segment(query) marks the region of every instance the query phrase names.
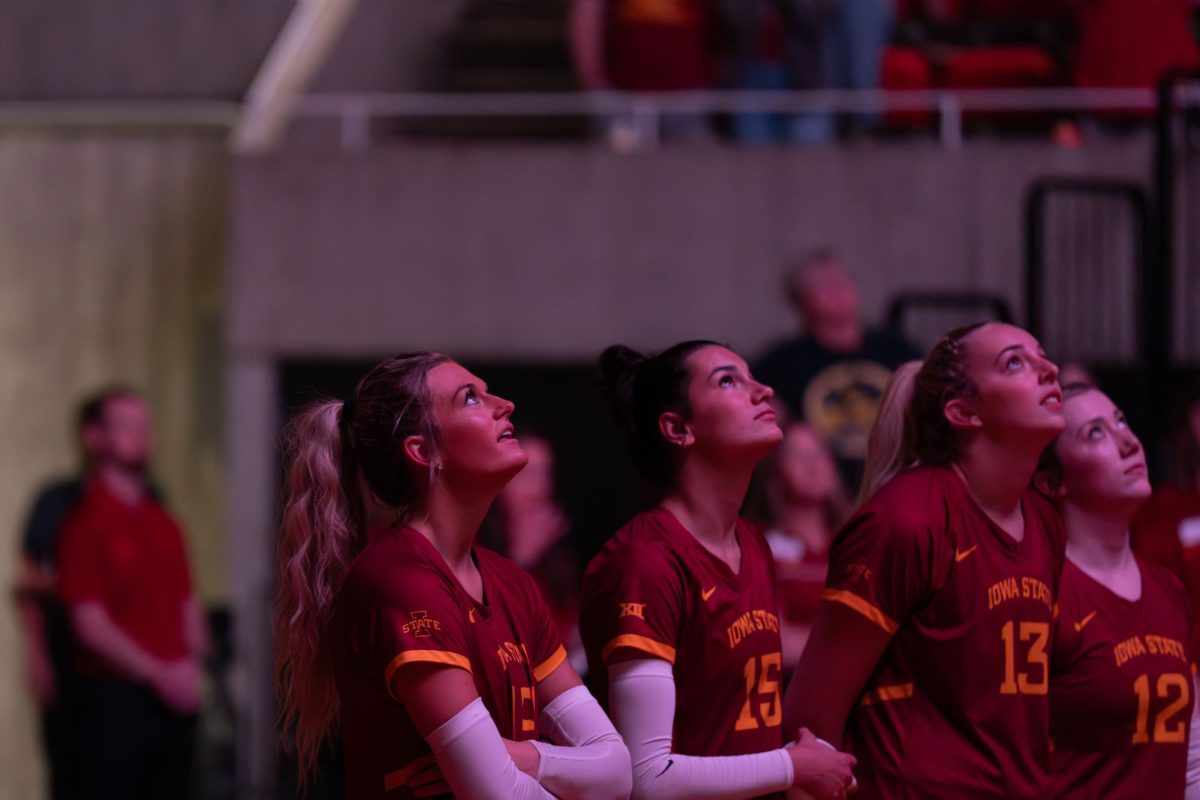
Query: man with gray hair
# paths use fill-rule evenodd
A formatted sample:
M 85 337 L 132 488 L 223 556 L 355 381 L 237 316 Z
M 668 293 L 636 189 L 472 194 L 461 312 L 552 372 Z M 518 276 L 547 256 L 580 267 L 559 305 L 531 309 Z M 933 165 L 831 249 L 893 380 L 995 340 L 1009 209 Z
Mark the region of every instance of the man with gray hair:
M 853 492 L 858 483 L 866 453 L 867 437 L 889 376 L 897 366 L 920 355 L 899 333 L 866 327 L 862 318 L 857 286 L 841 259 L 831 249 L 818 249 L 799 260 L 787 271 L 784 289 L 801 325 L 802 333 L 772 345 L 754 364 L 755 377 L 772 387 L 790 417 L 807 421 L 825 440 L 834 454 L 847 489 Z

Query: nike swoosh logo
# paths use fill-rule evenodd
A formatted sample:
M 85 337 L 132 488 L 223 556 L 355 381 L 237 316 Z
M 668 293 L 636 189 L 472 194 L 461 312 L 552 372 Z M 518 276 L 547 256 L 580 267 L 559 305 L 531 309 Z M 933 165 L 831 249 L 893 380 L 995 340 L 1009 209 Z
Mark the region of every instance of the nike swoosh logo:
M 716 585 L 705 591 L 702 590 L 701 595 L 703 601 L 707 602 L 712 595 L 716 590 Z
M 1094 618 L 1097 612 L 1093 611 L 1082 619 L 1074 624 L 1075 630 L 1080 633 L 1084 627 Z
M 956 549 L 955 556 L 956 562 L 960 562 L 969 556 L 977 549 L 977 545 L 964 551 L 960 551 Z

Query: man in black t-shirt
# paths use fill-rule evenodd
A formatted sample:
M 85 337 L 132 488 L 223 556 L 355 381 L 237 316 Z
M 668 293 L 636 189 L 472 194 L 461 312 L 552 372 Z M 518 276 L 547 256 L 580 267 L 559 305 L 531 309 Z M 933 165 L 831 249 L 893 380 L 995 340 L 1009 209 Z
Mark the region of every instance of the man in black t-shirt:
M 755 377 L 774 388 L 777 397 L 791 417 L 807 421 L 823 438 L 836 459 L 847 490 L 853 494 L 859 482 L 866 453 L 867 437 L 890 373 L 904 362 L 921 356 L 900 334 L 866 327 L 862 319 L 857 287 L 841 260 L 829 250 L 819 250 L 799 261 L 788 275 L 785 289 L 805 332 L 772 345 L 754 364 Z

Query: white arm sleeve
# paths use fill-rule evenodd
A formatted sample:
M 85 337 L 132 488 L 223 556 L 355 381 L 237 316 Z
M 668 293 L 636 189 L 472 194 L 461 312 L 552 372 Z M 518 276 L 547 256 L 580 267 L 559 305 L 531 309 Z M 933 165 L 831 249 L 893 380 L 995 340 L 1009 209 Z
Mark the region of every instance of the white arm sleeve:
M 455 797 L 465 800 L 554 800 L 552 796 L 533 778 L 519 771 L 506 750 L 499 731 L 480 698 L 477 698 L 426 737 L 444 777 Z
M 633 771 L 633 797 L 660 800 L 739 800 L 788 789 L 793 785 L 792 760 L 783 749 L 738 756 L 708 757 L 683 756 L 672 753 L 672 733 L 675 709 L 675 686 L 671 664 L 661 659 L 638 659 L 609 666 L 609 690 L 612 718 L 625 740 L 631 754 Z
M 1185 792 L 1185 800 L 1200 800 L 1200 716 L 1195 697 L 1200 688 L 1200 684 L 1194 681 L 1193 690 L 1193 704 L 1188 743 Z
M 533 740 L 532 744 L 539 752 L 540 758 L 537 779 L 542 785 L 563 800 L 627 800 L 632 788 L 630 757 L 625 744 L 600 706 L 584 686 L 576 686 L 560 694 L 541 711 L 541 731 L 561 747 Z

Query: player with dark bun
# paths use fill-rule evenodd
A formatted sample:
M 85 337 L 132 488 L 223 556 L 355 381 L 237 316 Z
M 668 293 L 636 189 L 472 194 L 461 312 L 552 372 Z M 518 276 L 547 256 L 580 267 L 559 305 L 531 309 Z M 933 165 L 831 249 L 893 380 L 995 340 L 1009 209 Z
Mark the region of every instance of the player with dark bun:
M 1064 387 L 1065 431 L 1046 449 L 1035 481 L 1038 488 L 1058 502 L 1067 533 L 1066 559 L 1058 599 L 1050 688 L 1053 793 L 1054 798 L 1183 797 L 1189 756 L 1189 731 L 1193 718 L 1193 656 L 1188 647 L 1190 600 L 1177 576 L 1134 555 L 1130 545 L 1130 520 L 1151 494 L 1144 451 L 1122 413 L 1105 394 L 1085 383 Z
M 785 700 L 784 725 L 803 725 L 859 757 L 856 772 L 863 796 L 895 798 L 1044 798 L 1049 788 L 1049 693 L 1052 611 L 1065 548 L 1061 522 L 1049 502 L 1030 486 L 1041 453 L 1064 427 L 1056 369 L 1032 335 L 1008 324 L 988 323 L 954 331 L 940 338 L 920 367 L 899 369 L 888 389 L 869 446 L 868 471 L 877 489 L 838 534 L 832 547 L 824 600 Z
M 475 535 L 494 498 L 527 461 L 509 422 L 514 405 L 489 393 L 484 383 L 458 364 L 436 353 L 415 353 L 385 360 L 362 378 L 351 400 L 316 403 L 296 416 L 288 431 L 287 492 L 279 551 L 280 586 L 276 612 L 277 668 L 283 723 L 294 728 L 301 778 L 308 776 L 316 753 L 336 722 L 344 745 L 348 798 L 411 798 L 450 793 L 459 798 L 627 798 L 631 783 L 628 750 L 568 662 L 551 616 L 532 579 L 511 562 L 474 544 Z
M 686 341 L 648 358 L 622 346 L 609 347 L 599 360 L 637 466 L 659 494 L 658 505 L 628 521 L 591 562 L 584 576 L 581 627 L 595 693 L 603 698 L 629 749 L 633 760 L 634 797 L 735 799 L 760 796 L 798 786 L 819 797 L 841 797 L 852 782 L 852 760 L 802 731 L 798 743 L 783 747 L 780 638 L 773 566 L 768 545 L 759 531 L 738 516 L 755 466 L 782 439 L 770 402 L 772 390 L 753 379 L 744 360 L 726 347 L 709 341 Z

